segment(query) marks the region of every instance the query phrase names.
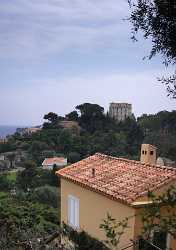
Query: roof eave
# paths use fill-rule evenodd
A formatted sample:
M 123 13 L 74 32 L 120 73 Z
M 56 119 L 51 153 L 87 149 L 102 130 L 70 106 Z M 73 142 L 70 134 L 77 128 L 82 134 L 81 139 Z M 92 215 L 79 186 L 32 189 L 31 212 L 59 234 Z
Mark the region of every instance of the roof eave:
M 132 203 L 130 202 L 124 201 L 126 200 L 119 199 L 109 194 L 107 194 L 100 190 L 94 189 L 96 188 L 90 187 L 90 186 L 80 182 L 74 179 L 72 179 L 63 175 L 57 172 L 60 172 L 58 171 L 57 170 L 56 175 L 68 181 L 78 185 L 81 187 L 94 192 L 104 196 L 107 198 L 109 198 L 111 200 L 116 201 L 122 203 L 122 204 L 127 206 L 131 206 Z

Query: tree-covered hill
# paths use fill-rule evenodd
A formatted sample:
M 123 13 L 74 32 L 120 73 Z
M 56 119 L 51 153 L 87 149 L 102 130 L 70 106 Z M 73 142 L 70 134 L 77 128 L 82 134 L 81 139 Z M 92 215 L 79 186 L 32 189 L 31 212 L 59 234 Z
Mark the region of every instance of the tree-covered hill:
M 169 112 L 167 111 L 162 111 L 156 114 L 144 114 L 136 120 L 134 116 L 118 123 L 112 119 L 104 112 L 104 108 L 96 104 L 86 103 L 79 105 L 70 113 L 62 117 L 52 112 L 45 115 L 44 116 L 45 121 L 43 125 L 43 129 L 39 132 L 31 134 L 22 134 L 16 133 L 10 137 L 8 143 L 0 145 L 0 152 L 15 150 L 25 150 L 28 154 L 28 159 L 33 160 L 39 164 L 42 162 L 45 157 L 65 155 L 70 163 L 75 162 L 89 155 L 99 152 L 115 156 L 126 157 L 134 159 L 138 159 L 140 150 L 140 145 L 144 142 L 151 143 L 157 146 L 160 156 L 164 156 L 176 160 L 176 111 Z M 80 129 L 77 134 L 70 129 L 65 128 L 61 125 L 65 121 L 73 121 L 77 123 Z

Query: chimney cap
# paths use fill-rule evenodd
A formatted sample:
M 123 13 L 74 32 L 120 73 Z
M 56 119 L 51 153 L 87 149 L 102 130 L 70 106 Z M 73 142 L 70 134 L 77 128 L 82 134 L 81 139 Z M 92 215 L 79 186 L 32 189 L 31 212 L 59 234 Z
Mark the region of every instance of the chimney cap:
M 144 146 L 152 147 L 156 149 L 158 148 L 156 146 L 151 144 L 143 143 L 141 146 L 141 147 Z

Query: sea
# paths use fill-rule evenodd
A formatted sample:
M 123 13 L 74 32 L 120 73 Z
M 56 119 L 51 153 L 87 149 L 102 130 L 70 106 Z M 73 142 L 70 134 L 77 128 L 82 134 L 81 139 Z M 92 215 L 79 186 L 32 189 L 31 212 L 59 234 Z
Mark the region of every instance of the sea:
M 19 127 L 17 126 L 12 126 L 0 125 L 0 138 L 2 138 L 3 136 L 3 138 L 7 136 L 8 135 L 14 134 L 15 133 L 17 128 Z

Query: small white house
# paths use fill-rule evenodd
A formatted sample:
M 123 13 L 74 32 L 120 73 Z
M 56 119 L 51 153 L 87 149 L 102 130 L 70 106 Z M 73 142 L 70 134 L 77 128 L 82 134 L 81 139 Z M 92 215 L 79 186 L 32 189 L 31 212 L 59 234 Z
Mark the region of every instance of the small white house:
M 54 165 L 56 165 L 58 167 L 62 167 L 67 165 L 67 158 L 61 157 L 54 157 L 52 158 L 45 158 L 45 159 L 42 164 L 43 169 L 52 170 Z

